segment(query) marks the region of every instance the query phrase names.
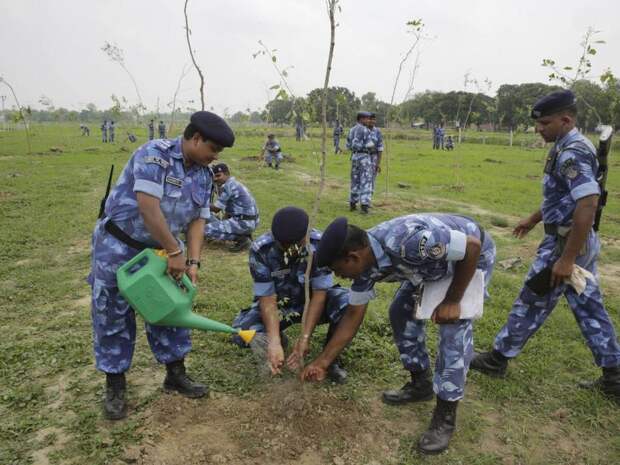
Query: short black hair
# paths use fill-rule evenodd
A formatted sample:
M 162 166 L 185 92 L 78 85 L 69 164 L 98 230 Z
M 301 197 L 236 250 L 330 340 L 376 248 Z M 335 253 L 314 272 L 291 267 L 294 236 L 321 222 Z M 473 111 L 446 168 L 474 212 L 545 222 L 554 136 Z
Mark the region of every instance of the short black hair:
M 186 127 L 183 135 L 184 139 L 188 140 L 192 139 L 195 133 L 199 133 L 202 139 L 207 140 L 205 138 L 199 129 L 195 124 L 191 123 L 189 123 Z
M 339 260 L 344 258 L 351 252 L 366 248 L 370 245 L 367 232 L 363 229 L 355 225 L 347 224 L 347 230 L 346 237 L 339 252 L 334 256 L 333 261 Z
M 578 113 L 577 106 L 575 105 L 570 105 L 561 111 L 562 113 L 566 113 L 573 117 L 576 117 Z

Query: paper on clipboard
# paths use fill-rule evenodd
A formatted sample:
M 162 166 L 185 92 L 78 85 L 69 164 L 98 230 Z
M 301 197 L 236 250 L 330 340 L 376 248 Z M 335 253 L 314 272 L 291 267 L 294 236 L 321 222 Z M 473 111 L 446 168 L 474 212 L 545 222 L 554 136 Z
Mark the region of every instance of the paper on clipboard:
M 477 269 L 468 286 L 460 303 L 461 307 L 460 319 L 478 319 L 482 317 L 484 300 L 484 274 L 481 270 Z M 420 304 L 417 309 L 416 314 L 416 319 L 430 319 L 432 314 L 435 309 L 443 300 L 452 281 L 452 276 L 445 279 L 437 281 L 428 281 L 424 282 Z

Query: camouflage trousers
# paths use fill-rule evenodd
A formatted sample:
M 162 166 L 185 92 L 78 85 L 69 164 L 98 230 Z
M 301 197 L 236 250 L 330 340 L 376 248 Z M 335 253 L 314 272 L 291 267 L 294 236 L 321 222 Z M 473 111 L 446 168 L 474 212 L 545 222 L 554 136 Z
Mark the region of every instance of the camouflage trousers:
M 130 368 L 135 345 L 136 331 L 135 312 L 121 295 L 116 287 L 106 287 L 95 281 L 92 286 L 91 313 L 94 337 L 93 341 L 96 369 L 106 373 L 123 373 Z M 147 338 L 151 349 L 158 363 L 166 364 L 184 358 L 191 349 L 190 330 L 183 328 L 156 326 L 145 323 Z
M 603 304 L 602 297 L 598 283 L 588 280 L 585 291 L 579 296 L 571 286 L 563 284 L 555 288 L 546 295 L 541 297 L 524 285 L 514 303 L 507 322 L 495 337 L 494 348 L 505 356 L 511 358 L 515 357 L 521 352 L 527 341 L 541 326 L 556 306 L 560 297 L 564 295 L 571 309 L 588 346 L 593 354 L 595 362 L 599 367 L 613 367 L 620 366 L 620 346 L 610 318 Z M 553 236 L 547 234 L 538 249 L 536 257 L 527 275 L 526 280 L 556 261 L 559 255 L 556 249 L 557 239 Z M 597 236 L 591 231 L 587 241 L 585 253 L 577 258 L 576 264 L 588 270 L 597 277 L 597 262 L 600 246 Z
M 272 164 L 273 160 L 275 160 L 275 163 L 276 167 L 279 166 L 283 159 L 283 157 L 282 152 L 278 152 L 274 153 L 267 151 L 266 150 L 265 160 L 267 164 Z
M 376 185 L 377 172 L 378 160 L 378 154 L 371 154 L 372 170 L 372 192 L 374 193 Z
M 349 289 L 336 286 L 328 289 L 325 308 L 321 318 L 319 324 L 329 323 L 331 325 L 335 325 L 340 321 L 346 310 L 349 302 Z M 258 299 L 249 307 L 240 311 L 233 321 L 232 326 L 239 329 L 252 329 L 264 333 L 266 330 L 262 320 Z M 301 322 L 301 318 L 303 311 L 303 305 L 283 306 L 278 305 L 280 314 L 280 331 L 283 331 L 290 326 Z M 238 336 L 233 336 L 233 342 L 241 347 L 246 345 Z
M 258 220 L 243 220 L 232 218 L 222 220 L 212 217 L 205 226 L 204 234 L 206 238 L 225 241 L 225 240 L 232 241 L 238 240 L 244 237 L 250 237 L 257 227 L 258 225 Z
M 359 202 L 363 205 L 370 205 L 372 196 L 374 171 L 370 155 L 365 153 L 354 153 L 352 156 L 350 198 L 350 203 L 355 203 Z
M 334 136 L 333 139 L 334 151 L 336 154 L 340 152 L 341 152 L 340 145 L 340 136 Z
M 459 400 L 463 397 L 466 378 L 470 363 L 473 357 L 473 334 L 472 321 L 463 319 L 453 324 L 447 324 L 439 325 L 439 348 L 436 359 L 433 383 L 434 391 L 440 398 L 449 401 Z M 395 343 L 399 351 L 401 360 L 405 369 L 413 373 L 423 371 L 430 367 L 430 361 L 426 346 L 426 320 L 416 320 L 414 314 L 418 298 L 418 287 L 408 281 L 403 283 L 396 293 L 389 310 L 389 315 Z M 495 261 L 496 251 L 495 243 L 487 233 L 483 243 L 477 267 L 485 273 L 485 298 L 488 298 L 487 288 L 490 283 Z

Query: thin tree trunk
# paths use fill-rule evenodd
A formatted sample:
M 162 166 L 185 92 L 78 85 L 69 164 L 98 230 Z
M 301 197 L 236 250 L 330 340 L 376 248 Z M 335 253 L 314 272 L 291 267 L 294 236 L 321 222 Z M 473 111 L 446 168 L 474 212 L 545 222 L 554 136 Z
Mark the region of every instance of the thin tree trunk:
M 29 124 L 25 114 L 16 94 L 11 84 L 3 78 L 0 78 L 0 82 L 3 82 L 10 90 L 16 103 L 19 112 L 25 129 L 28 148 L 28 152 L 29 156 L 32 153 L 30 136 L 29 129 Z
M 330 24 L 330 45 L 322 95 L 322 136 L 321 145 L 320 178 L 319 185 L 314 202 L 306 235 L 306 248 L 308 252 L 308 261 L 304 283 L 305 301 L 301 324 L 303 329 L 306 320 L 308 307 L 310 302 L 310 276 L 314 257 L 311 250 L 310 239 L 310 232 L 318 216 L 321 197 L 324 189 L 325 181 L 327 142 L 327 103 L 329 79 L 330 78 L 335 42 L 335 7 L 338 0 L 327 0 L 327 5 Z
M 186 28 L 186 38 L 191 59 L 199 75 L 200 81 L 200 88 L 201 108 L 204 112 L 205 106 L 204 89 L 205 81 L 204 76 L 199 66 L 196 61 L 191 44 L 190 37 L 191 32 L 189 26 L 187 11 L 187 8 L 189 0 L 185 0 L 184 11 L 185 20 Z

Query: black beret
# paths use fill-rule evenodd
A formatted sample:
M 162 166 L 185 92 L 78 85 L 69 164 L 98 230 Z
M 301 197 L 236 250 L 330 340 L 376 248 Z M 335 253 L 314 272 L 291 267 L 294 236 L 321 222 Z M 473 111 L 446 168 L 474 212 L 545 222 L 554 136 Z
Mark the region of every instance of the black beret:
M 576 98 L 572 91 L 568 90 L 560 90 L 547 95 L 539 99 L 532 108 L 531 117 L 535 119 L 555 114 L 559 112 L 567 109 L 576 105 Z
M 369 112 L 369 117 L 372 118 L 376 118 L 376 113 L 372 112 Z
M 339 217 L 330 223 L 323 233 L 321 240 L 318 246 L 316 254 L 317 266 L 321 267 L 330 265 L 342 249 L 347 235 L 348 221 L 346 217 Z
M 228 174 L 230 171 L 227 165 L 223 163 L 220 163 L 213 166 L 212 169 L 213 174 L 220 173 L 220 172 Z
M 359 111 L 357 114 L 357 120 L 361 119 L 359 118 L 370 117 L 371 115 L 371 113 L 367 111 Z
M 211 141 L 223 147 L 232 147 L 234 143 L 235 137 L 233 131 L 223 118 L 211 112 L 205 111 L 198 111 L 191 115 L 190 121 L 198 130 L 202 137 Z
M 288 244 L 298 243 L 305 237 L 309 222 L 308 214 L 303 210 L 297 207 L 291 206 L 287 206 L 277 211 L 273 217 L 271 229 L 273 236 L 278 242 Z

